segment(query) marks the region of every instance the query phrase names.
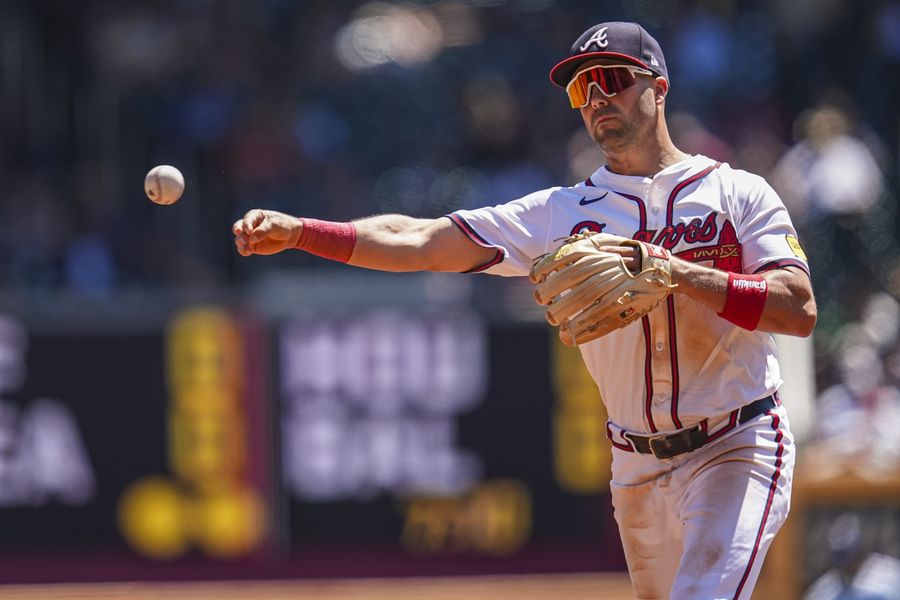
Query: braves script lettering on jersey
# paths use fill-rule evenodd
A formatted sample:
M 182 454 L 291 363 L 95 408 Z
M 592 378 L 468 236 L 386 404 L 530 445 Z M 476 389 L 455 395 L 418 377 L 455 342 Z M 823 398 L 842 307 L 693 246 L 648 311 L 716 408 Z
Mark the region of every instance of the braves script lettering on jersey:
M 633 578 L 637 569 L 650 571 L 650 577 L 634 579 L 638 597 L 665 597 L 652 585 L 670 582 L 681 557 L 668 532 L 676 527 L 665 515 L 679 516 L 657 505 L 666 494 L 640 494 L 645 486 L 669 485 L 672 502 L 689 503 L 680 509 L 714 510 L 733 514 L 732 531 L 705 528 L 702 518 L 683 523 L 685 544 L 693 534 L 701 546 L 682 560 L 706 560 L 691 572 L 715 571 L 733 591 L 752 574 L 754 580 L 760 564 L 754 556 L 768 545 L 787 513 L 793 450 L 782 407 L 771 411 L 772 419 L 739 422 L 739 410 L 754 401 L 774 394 L 782 382 L 771 334 L 743 329 L 719 317 L 714 311 L 683 295 L 673 295 L 640 321 L 579 347 L 588 369 L 598 386 L 609 415 L 608 432 L 614 446 L 613 497 Z M 615 175 L 604 166 L 580 185 L 543 190 L 506 204 L 474 210 L 460 210 L 449 216 L 473 242 L 498 249 L 494 260 L 477 270 L 503 276 L 527 276 L 534 258 L 554 248 L 560 238 L 589 229 L 647 241 L 670 250 L 675 256 L 727 271 L 750 274 L 792 265 L 807 271 L 806 260 L 794 249 L 796 232 L 780 199 L 762 178 L 696 154 L 649 177 Z M 698 424 L 714 442 L 667 462 L 636 451 L 629 434 L 652 435 L 672 432 Z M 679 499 L 677 479 L 709 478 L 695 488 L 711 494 Z M 734 534 L 748 567 L 741 573 L 724 565 L 734 558 Z M 695 597 L 685 586 L 696 584 L 696 579 L 677 579 L 671 598 Z M 716 460 L 739 459 L 734 464 L 702 475 L 699 468 L 708 468 L 712 453 Z M 760 483 L 758 490 L 747 486 L 748 477 Z M 738 477 L 742 484 L 731 490 Z

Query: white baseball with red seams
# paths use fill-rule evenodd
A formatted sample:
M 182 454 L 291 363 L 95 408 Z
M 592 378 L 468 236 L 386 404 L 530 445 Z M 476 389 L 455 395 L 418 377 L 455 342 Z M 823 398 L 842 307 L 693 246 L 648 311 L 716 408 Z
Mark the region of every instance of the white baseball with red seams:
M 745 481 L 746 501 L 726 503 L 699 492 L 692 482 L 689 497 L 681 497 L 674 475 L 667 485 L 675 485 L 671 519 L 662 516 L 640 535 L 650 535 L 657 526 L 660 540 L 670 539 L 669 531 L 680 519 L 687 535 L 686 515 L 702 513 L 707 508 L 735 513 L 726 522 L 751 536 L 750 540 L 726 538 L 736 532 L 704 528 L 703 546 L 721 544 L 720 560 L 709 561 L 722 581 L 721 588 L 697 587 L 697 597 L 734 597 L 751 588 L 766 549 L 787 513 L 793 459 L 792 440 L 782 406 L 741 426 L 737 423 L 737 409 L 775 393 L 781 382 L 775 346 L 770 333 L 742 329 L 685 295 L 675 294 L 639 321 L 580 347 L 586 366 L 598 386 L 609 415 L 608 431 L 614 447 L 613 498 L 627 555 L 634 555 L 633 527 L 623 525 L 621 490 L 656 482 L 679 465 L 702 459 L 702 465 L 725 452 L 735 452 L 740 461 L 707 478 L 734 477 L 737 469 Z M 581 185 L 546 189 L 500 206 L 454 212 L 449 217 L 473 242 L 498 249 L 493 261 L 475 270 L 503 276 L 527 276 L 534 258 L 555 248 L 560 239 L 583 230 L 601 231 L 658 245 L 680 258 L 723 270 L 749 274 L 792 265 L 809 272 L 788 214 L 779 197 L 762 178 L 696 154 L 649 177 L 617 175 L 603 166 Z M 666 461 L 637 451 L 625 434 L 655 435 L 672 432 L 698 424 L 718 439 L 700 449 Z M 677 549 L 659 547 L 655 550 L 641 549 L 642 563 L 642 588 L 657 590 L 646 597 L 667 597 L 665 576 L 674 589 L 687 589 L 680 575 L 673 585 L 664 564 Z M 762 436 L 771 456 L 742 455 L 739 442 L 743 436 Z M 714 493 L 721 483 L 704 483 L 706 492 Z
M 171 205 L 178 201 L 184 192 L 185 184 L 184 178 L 182 174 L 176 167 L 168 165 L 159 165 L 150 170 L 145 177 L 144 187 L 146 196 L 153 202 L 160 205 Z

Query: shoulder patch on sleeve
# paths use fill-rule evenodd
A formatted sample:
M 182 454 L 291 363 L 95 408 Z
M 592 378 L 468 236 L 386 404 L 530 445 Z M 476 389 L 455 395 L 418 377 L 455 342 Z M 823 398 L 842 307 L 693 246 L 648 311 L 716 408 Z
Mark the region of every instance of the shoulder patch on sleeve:
M 786 235 L 786 240 L 791 249 L 795 255 L 805 261 L 808 261 L 807 257 L 800 244 L 796 236 L 790 235 Z

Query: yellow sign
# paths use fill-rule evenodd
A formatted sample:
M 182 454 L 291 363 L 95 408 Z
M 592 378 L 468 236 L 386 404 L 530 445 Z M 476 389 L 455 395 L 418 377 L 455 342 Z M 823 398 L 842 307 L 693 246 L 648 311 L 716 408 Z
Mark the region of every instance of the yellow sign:
M 611 448 L 606 436 L 607 413 L 596 385 L 590 376 L 577 349 L 564 345 L 553 335 L 553 379 L 556 396 L 554 415 L 554 463 L 557 480 L 562 488 L 573 493 L 588 494 L 603 493 L 607 491 L 611 477 Z
M 482 483 L 460 496 L 415 497 L 402 509 L 405 513 L 405 520 L 402 536 L 403 545 L 411 552 L 422 555 L 472 551 L 498 556 L 510 554 L 521 548 L 530 536 L 532 524 L 532 503 L 529 491 L 522 482 L 512 479 L 494 479 Z
M 142 554 L 159 559 L 176 558 L 195 546 L 218 558 L 235 558 L 256 548 L 265 534 L 265 508 L 256 491 L 247 484 L 244 475 L 247 453 L 245 423 L 241 401 L 243 364 L 242 345 L 237 323 L 226 311 L 213 307 L 201 307 L 180 313 L 170 324 L 167 334 L 167 379 L 170 402 L 168 408 L 169 459 L 173 477 L 146 477 L 132 484 L 124 493 L 119 506 L 119 527 L 128 543 Z

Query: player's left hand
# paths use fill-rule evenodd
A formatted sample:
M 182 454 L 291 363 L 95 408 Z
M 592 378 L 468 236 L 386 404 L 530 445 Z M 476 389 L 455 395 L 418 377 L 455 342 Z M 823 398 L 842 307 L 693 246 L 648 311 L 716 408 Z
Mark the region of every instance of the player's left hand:
M 605 237 L 600 243 L 598 250 L 620 255 L 623 259 L 624 265 L 627 269 L 633 273 L 638 273 L 641 269 L 641 253 L 639 248 L 633 245 L 622 245 L 621 242 L 627 239 L 609 234 L 601 234 Z
M 589 238 L 591 241 L 592 250 L 616 254 L 622 257 L 626 268 L 633 273 L 641 271 L 641 253 L 639 248 L 634 245 L 632 241 L 627 238 L 616 235 L 604 233 L 595 233 L 593 234 L 585 233 L 571 236 L 563 243 L 563 247 L 577 238 Z

